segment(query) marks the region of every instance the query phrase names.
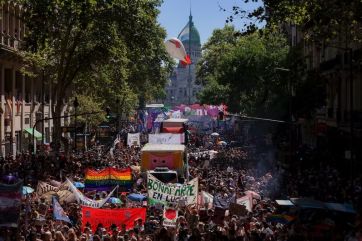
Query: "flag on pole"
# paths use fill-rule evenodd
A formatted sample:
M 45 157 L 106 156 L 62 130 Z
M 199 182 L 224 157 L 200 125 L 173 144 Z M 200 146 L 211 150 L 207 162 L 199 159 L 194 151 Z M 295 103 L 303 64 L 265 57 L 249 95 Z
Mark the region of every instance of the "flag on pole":
M 61 206 L 54 196 L 53 197 L 53 215 L 55 220 L 59 220 L 64 221 L 70 223 L 71 223 L 70 219 L 69 218 L 66 214 Z

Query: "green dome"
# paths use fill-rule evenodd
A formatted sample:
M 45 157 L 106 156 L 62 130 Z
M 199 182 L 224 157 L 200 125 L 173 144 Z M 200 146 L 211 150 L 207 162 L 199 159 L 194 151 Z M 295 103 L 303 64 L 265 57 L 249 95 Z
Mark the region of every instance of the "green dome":
M 194 25 L 193 21 L 192 20 L 192 16 L 189 17 L 189 21 L 186 25 L 182 30 L 178 36 L 178 40 L 179 38 L 183 43 L 184 44 L 188 44 L 189 42 L 189 37 L 190 23 L 191 25 L 191 44 L 201 45 L 200 36 L 198 31 Z

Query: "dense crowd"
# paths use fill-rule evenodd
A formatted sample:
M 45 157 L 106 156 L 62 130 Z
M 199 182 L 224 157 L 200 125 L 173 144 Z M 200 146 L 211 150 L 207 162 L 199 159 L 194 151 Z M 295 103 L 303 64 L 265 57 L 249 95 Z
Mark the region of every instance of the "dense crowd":
M 105 227 L 101 223 L 93 233 L 90 227 L 81 230 L 81 207 L 76 203 L 60 203 L 72 222 L 71 224 L 53 219 L 51 202 L 32 193 L 23 197 L 18 229 L 1 227 L 0 240 L 68 241 L 114 241 L 129 240 L 133 241 L 152 240 L 178 240 L 182 241 L 205 240 L 238 240 L 247 241 L 270 240 L 277 241 L 320 240 L 362 241 L 362 222 L 360 213 L 362 200 L 362 176 L 350 178 L 327 164 L 316 167 L 312 166 L 302 170 L 284 166 L 269 157 L 261 156 L 265 160 L 256 160 L 248 158 L 248 150 L 237 147 L 221 147 L 212 144 L 212 138 L 194 137 L 191 144 L 194 151 L 202 152 L 213 148 L 220 153 L 211 161 L 208 154 L 190 157 L 190 177 L 199 177 L 199 190 L 209 193 L 215 197 L 241 197 L 251 191 L 256 194 L 253 198 L 253 210 L 242 215 L 235 215 L 226 211 L 221 219 L 216 219 L 216 208 L 189 206 L 180 208 L 176 228 L 162 227 L 162 210 L 154 207 L 147 207 L 147 220 L 136 220 L 133 229 L 126 230 L 126 225 Z M 39 180 L 49 182 L 63 182 L 68 177 L 80 182 L 84 182 L 84 171 L 87 167 L 100 168 L 108 166 L 121 168 L 129 166 L 133 167 L 133 186 L 131 192 L 147 194 L 146 183 L 139 170 L 140 158 L 140 147 L 128 147 L 122 138 L 111 153 L 93 150 L 80 154 L 72 154 L 56 159 L 50 156 L 23 154 L 13 159 L 10 155 L 0 160 L 0 172 L 2 177 L 11 175 L 24 180 L 24 184 L 35 189 Z M 345 216 L 336 213 L 332 215 L 309 210 L 283 210 L 276 204 L 275 199 L 288 199 L 293 197 L 305 197 L 327 202 L 351 203 L 358 212 L 354 215 Z M 102 208 L 120 208 L 143 204 L 135 204 L 127 199 L 124 193 L 116 193 L 122 201 L 120 205 L 108 203 Z M 272 215 L 277 213 L 288 214 L 294 217 L 293 221 L 284 223 L 267 219 Z M 94 199 L 105 197 L 108 193 L 100 192 L 87 192 L 87 196 Z

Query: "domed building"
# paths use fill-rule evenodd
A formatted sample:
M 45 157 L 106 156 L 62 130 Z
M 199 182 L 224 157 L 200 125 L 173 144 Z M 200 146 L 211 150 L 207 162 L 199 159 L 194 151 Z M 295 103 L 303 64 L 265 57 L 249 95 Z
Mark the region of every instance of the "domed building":
M 199 33 L 192 20 L 192 15 L 190 14 L 188 23 L 186 25 L 181 31 L 178 37 L 182 42 L 186 50 L 187 54 L 189 54 L 192 62 L 191 65 L 184 66 L 180 63 L 174 70 L 170 78 L 170 83 L 166 88 L 166 92 L 167 96 L 165 102 L 166 106 L 167 105 L 173 106 L 181 104 L 194 104 L 197 100 L 196 95 L 202 88 L 202 86 L 195 83 L 196 79 L 196 66 L 201 56 L 201 46 L 200 37 Z

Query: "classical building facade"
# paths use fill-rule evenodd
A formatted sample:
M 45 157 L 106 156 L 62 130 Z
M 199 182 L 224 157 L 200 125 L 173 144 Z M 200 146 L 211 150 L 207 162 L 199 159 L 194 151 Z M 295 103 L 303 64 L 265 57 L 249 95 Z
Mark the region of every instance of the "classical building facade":
M 184 66 L 180 64 L 174 69 L 172 74 L 170 78 L 170 82 L 166 88 L 166 92 L 167 96 L 165 102 L 166 106 L 167 105 L 173 106 L 181 104 L 191 104 L 197 102 L 197 94 L 202 88 L 202 86 L 196 83 L 196 66 L 201 56 L 201 46 L 200 37 L 199 33 L 192 20 L 192 15 L 190 14 L 189 20 L 185 27 L 181 31 L 178 37 L 182 42 L 186 50 L 187 54 L 189 54 L 192 62 L 192 64 L 188 66 Z
M 0 35 L 1 33 L 0 46 L 0 111 L 1 118 L 0 125 L 0 137 L 1 145 L 0 152 L 1 156 L 5 156 L 9 154 L 15 156 L 16 153 L 29 150 L 29 147 L 32 142 L 33 127 L 36 121 L 44 118 L 51 117 L 51 111 L 50 107 L 52 102 L 50 92 L 51 86 L 43 82 L 41 78 L 29 78 L 23 75 L 20 70 L 24 64 L 18 52 L 24 42 L 24 36 L 26 28 L 20 17 L 22 11 L 22 7 L 9 1 L 0 5 Z M 53 122 L 49 121 L 40 121 L 36 126 L 34 133 L 38 144 L 43 143 L 49 143 L 53 140 L 51 138 Z

